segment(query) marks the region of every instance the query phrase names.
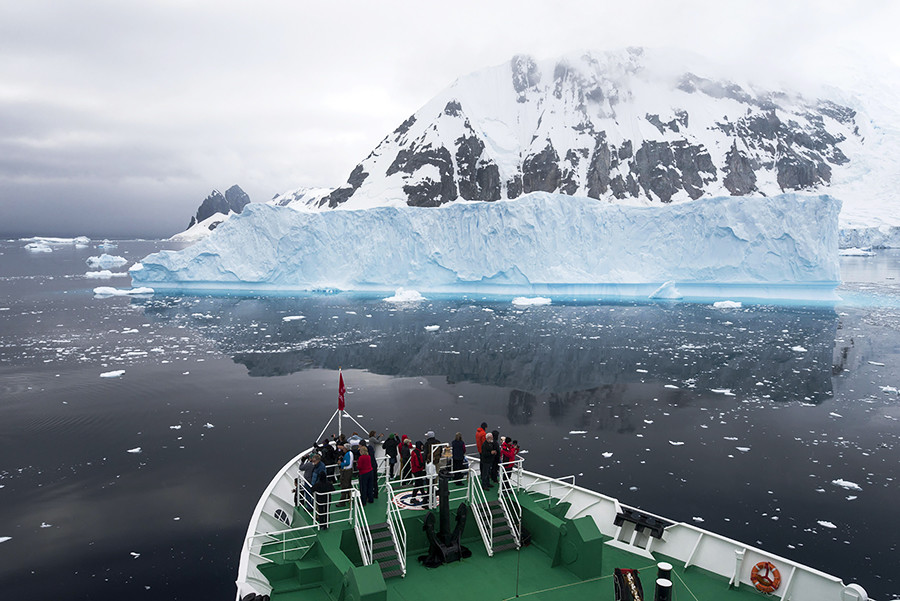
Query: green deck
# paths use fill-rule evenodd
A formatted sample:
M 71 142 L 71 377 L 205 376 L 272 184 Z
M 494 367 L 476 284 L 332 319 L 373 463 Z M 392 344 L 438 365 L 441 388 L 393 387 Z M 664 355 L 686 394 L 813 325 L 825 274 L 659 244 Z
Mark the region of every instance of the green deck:
M 319 532 L 316 542 L 305 554 L 291 552 L 262 568 L 273 587 L 271 601 L 326 601 L 442 599 L 513 599 L 517 596 L 537 601 L 569 601 L 574 598 L 607 601 L 614 601 L 613 571 L 615 567 L 639 569 L 645 600 L 653 600 L 657 561 L 667 561 L 673 565 L 673 599 L 677 601 L 747 600 L 758 599 L 764 595 L 749 587 L 730 588 L 725 578 L 696 567 L 685 569 L 683 563 L 656 553 L 654 561 L 605 544 L 609 538 L 601 535 L 589 517 L 573 520 L 560 518 L 567 506 L 554 507 L 547 499 L 519 493 L 524 526 L 533 535 L 533 543 L 519 550 L 508 550 L 488 556 L 481 539 L 473 515 L 469 515 L 462 542 L 473 552 L 470 558 L 431 569 L 423 567 L 416 558 L 428 550 L 421 523 L 427 511 L 404 511 L 403 516 L 408 538 L 407 576 L 384 579 L 378 565 L 362 566 L 353 529 L 344 523 Z M 386 493 L 382 490 L 380 498 L 365 508 L 370 525 L 385 521 Z M 302 510 L 296 510 L 293 523 L 297 527 L 309 519 Z M 496 498 L 496 488 L 488 493 L 488 500 Z M 455 516 L 455 503 L 450 503 Z

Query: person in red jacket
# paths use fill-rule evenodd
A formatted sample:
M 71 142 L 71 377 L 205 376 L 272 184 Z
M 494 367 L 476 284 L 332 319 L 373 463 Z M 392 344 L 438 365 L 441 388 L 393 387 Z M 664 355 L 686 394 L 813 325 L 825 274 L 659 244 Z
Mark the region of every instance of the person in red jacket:
M 413 484 L 414 488 L 411 495 L 415 497 L 426 494 L 425 481 L 426 470 L 423 452 L 423 442 L 417 441 L 411 453 L 410 462 L 411 474 L 413 478 Z M 415 504 L 423 504 L 425 500 L 416 499 Z
M 360 455 L 357 462 L 359 473 L 359 485 L 361 496 L 361 500 L 364 507 L 368 503 L 374 503 L 375 491 L 375 482 L 374 477 L 375 473 L 373 468 L 372 459 L 366 446 L 360 443 L 359 448 Z
M 482 450 L 482 446 L 485 440 L 487 432 L 486 430 L 487 426 L 487 422 L 483 422 L 480 427 L 476 431 L 476 444 L 479 455 Z
M 517 451 L 518 450 L 515 442 L 511 441 L 509 437 L 505 437 L 501 447 L 501 455 L 503 463 L 502 464 L 504 468 L 507 472 L 513 467 Z

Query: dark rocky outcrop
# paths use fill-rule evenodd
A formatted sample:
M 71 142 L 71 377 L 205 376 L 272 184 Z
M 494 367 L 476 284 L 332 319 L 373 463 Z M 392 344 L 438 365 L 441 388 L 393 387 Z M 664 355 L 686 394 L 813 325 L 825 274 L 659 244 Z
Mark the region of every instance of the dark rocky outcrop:
M 334 208 L 347 200 L 362 184 L 369 175 L 364 169 L 362 164 L 358 164 L 351 173 L 348 179 L 347 184 L 336 189 L 332 192 L 322 198 L 319 202 L 319 206 L 327 206 L 330 208 Z
M 450 152 L 444 147 L 435 148 L 429 145 L 421 148 L 414 146 L 408 149 L 402 149 L 386 172 L 386 176 L 401 172 L 411 175 L 424 166 L 429 165 L 437 167 L 440 175 L 440 180 L 425 179 L 416 183 L 404 185 L 403 189 L 408 198 L 407 203 L 410 206 L 433 207 L 458 199 L 458 195 Z
M 241 213 L 244 207 L 251 202 L 249 196 L 237 185 L 233 185 L 223 194 L 217 190 L 213 190 L 211 194 L 202 202 L 196 213 L 191 219 L 188 228 L 208 218 L 217 213 L 226 215 L 230 212 Z
M 726 155 L 725 176 L 723 179 L 723 183 L 731 195 L 736 196 L 741 196 L 746 195 L 756 190 L 756 177 L 751 162 L 747 156 L 739 151 L 737 145 L 737 140 L 735 140 L 731 148 Z
M 548 139 L 547 145 L 543 150 L 526 158 L 522 165 L 522 175 L 523 193 L 528 193 L 538 191 L 553 192 L 558 190 L 561 179 L 561 171 L 559 165 L 559 156 Z

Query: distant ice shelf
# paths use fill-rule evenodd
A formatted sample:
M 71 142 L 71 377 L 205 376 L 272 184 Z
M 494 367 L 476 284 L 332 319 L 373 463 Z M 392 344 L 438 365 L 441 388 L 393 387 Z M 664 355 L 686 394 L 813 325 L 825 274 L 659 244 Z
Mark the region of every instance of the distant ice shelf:
M 454 203 L 437 208 L 383 207 L 353 211 L 302 212 L 264 204 L 250 205 L 216 229 L 209 237 L 181 251 L 164 251 L 147 256 L 130 271 L 134 286 L 151 286 L 157 291 L 199 291 L 289 293 L 323 290 L 394 291 L 401 287 L 425 293 L 472 293 L 556 296 L 590 296 L 702 300 L 727 298 L 746 299 L 836 300 L 834 290 L 839 281 L 838 224 L 840 201 L 826 195 L 787 194 L 771 197 L 724 197 L 673 205 L 646 207 L 614 205 L 592 199 L 547 193 L 534 193 L 513 201 Z

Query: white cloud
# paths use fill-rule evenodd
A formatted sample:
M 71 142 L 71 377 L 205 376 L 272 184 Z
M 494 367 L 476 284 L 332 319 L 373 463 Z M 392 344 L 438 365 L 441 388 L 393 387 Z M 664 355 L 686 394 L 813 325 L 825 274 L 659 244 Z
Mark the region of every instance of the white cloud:
M 257 201 L 300 185 L 338 185 L 384 136 L 459 75 L 504 62 L 518 52 L 548 58 L 581 49 L 604 49 L 630 45 L 669 46 L 695 51 L 747 75 L 776 80 L 818 79 L 829 74 L 837 47 L 900 62 L 900 45 L 892 29 L 900 19 L 900 5 L 889 1 L 837 2 L 738 1 L 614 2 L 461 1 L 442 6 L 390 0 L 374 3 L 300 3 L 287 0 L 257 3 L 212 0 L 135 2 L 33 0 L 0 4 L 0 157 L 0 182 L 7 192 L 0 202 L 77 203 L 84 198 L 108 207 L 111 226 L 133 219 L 151 224 L 156 236 L 181 229 L 210 189 L 238 183 Z M 16 216 L 19 227 L 37 230 L 43 216 L 20 206 Z M 65 221 L 82 234 L 76 206 Z M 164 206 L 163 217 L 152 218 Z

